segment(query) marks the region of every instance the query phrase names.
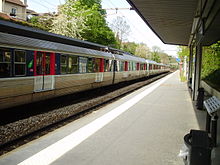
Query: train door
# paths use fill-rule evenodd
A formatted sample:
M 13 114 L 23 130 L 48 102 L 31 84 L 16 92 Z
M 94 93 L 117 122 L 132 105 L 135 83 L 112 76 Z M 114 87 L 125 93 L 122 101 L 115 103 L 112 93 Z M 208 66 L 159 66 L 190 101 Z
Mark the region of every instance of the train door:
M 34 54 L 34 73 L 35 77 L 34 90 L 35 92 L 39 91 L 50 90 L 54 89 L 54 83 L 55 65 L 55 54 L 53 53 L 48 52 L 44 52 L 36 51 Z

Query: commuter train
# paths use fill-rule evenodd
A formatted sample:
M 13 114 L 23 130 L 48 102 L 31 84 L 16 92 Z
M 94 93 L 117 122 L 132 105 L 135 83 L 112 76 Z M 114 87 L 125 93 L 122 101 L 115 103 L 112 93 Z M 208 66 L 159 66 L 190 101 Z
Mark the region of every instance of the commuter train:
M 97 46 L 93 49 L 88 46 L 75 46 L 71 44 L 51 41 L 50 39 L 42 39 L 15 34 L 0 32 L 0 109 L 8 108 L 14 106 L 38 101 L 54 97 L 56 97 L 90 89 L 135 79 L 151 75 L 169 71 L 169 66 L 141 58 L 122 51 L 110 48 L 107 49 L 97 50 Z M 84 45 L 88 44 L 88 42 L 80 41 Z M 65 40 L 69 40 L 66 36 Z

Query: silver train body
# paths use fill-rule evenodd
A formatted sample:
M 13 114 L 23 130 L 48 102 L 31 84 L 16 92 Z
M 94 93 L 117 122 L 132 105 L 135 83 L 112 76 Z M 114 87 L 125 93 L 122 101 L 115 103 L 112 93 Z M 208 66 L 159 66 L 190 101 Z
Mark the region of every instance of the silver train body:
M 77 92 L 118 83 L 120 82 L 132 80 L 169 71 L 169 66 L 131 55 L 125 52 L 118 53 L 101 51 L 55 42 L 17 35 L 0 32 L 0 109 L 9 108 L 15 106 L 34 102 L 51 98 L 65 95 Z

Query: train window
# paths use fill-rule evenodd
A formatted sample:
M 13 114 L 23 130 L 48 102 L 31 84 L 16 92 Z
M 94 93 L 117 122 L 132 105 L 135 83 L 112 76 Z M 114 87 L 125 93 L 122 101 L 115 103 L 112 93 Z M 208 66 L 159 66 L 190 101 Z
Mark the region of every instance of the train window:
M 135 70 L 134 66 L 135 62 L 129 62 L 129 69 L 130 71 L 134 71 Z
M 86 73 L 87 71 L 87 58 L 83 57 L 79 57 L 79 73 Z
M 144 70 L 144 64 L 140 64 L 140 70 Z
M 116 61 L 116 66 L 115 71 L 120 71 L 120 61 Z
M 94 72 L 94 67 L 95 59 L 93 58 L 88 58 L 88 65 L 87 63 L 88 70 L 89 74 L 90 73 Z
M 67 66 L 68 60 L 66 55 L 61 55 L 61 74 L 66 74 L 67 72 Z
M 114 69 L 114 60 L 110 60 L 110 71 L 112 72 Z
M 124 71 L 125 66 L 125 62 L 123 61 L 121 61 L 119 62 L 120 66 L 120 71 Z
M 65 55 L 61 55 L 61 74 L 72 73 L 78 73 L 78 58 L 77 56 Z
M 44 64 L 45 63 L 44 65 L 46 66 L 43 66 L 45 71 L 44 70 L 44 74 L 48 75 L 49 73 L 50 75 L 50 53 L 46 52 L 48 53 L 44 53 L 46 54 L 44 56 L 45 60 Z
M 14 55 L 14 75 L 17 76 L 24 76 L 26 73 L 26 52 L 24 51 L 19 50 L 15 50 Z
M 104 67 L 104 71 L 107 72 L 110 70 L 109 67 L 110 69 L 109 65 L 110 67 L 110 62 L 109 61 L 111 60 L 107 60 L 105 59 Z
M 136 69 L 137 66 L 135 62 L 132 63 L 133 66 L 132 67 L 135 72 L 137 68 Z
M 37 52 L 36 68 L 36 71 L 37 75 L 42 75 L 43 74 L 43 70 L 42 66 L 43 62 L 43 53 L 41 52 Z
M 105 66 L 104 71 L 107 72 L 113 71 L 113 60 L 105 59 L 105 63 L 104 68 Z
M 69 56 L 68 61 L 68 73 L 78 73 L 78 57 L 74 56 Z
M 131 66 L 132 62 L 128 62 L 128 71 L 131 71 L 132 69 L 132 64 Z
M 0 77 L 10 77 L 11 75 L 11 53 L 10 49 L 1 49 L 0 47 Z

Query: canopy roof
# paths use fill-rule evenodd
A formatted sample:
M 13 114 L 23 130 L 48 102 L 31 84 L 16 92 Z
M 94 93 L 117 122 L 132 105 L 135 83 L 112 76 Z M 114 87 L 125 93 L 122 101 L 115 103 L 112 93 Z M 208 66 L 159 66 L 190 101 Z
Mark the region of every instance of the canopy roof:
M 219 0 L 214 1 L 212 0 L 166 0 L 127 0 L 145 22 L 156 34 L 163 42 L 167 44 L 184 45 L 190 45 L 192 41 L 196 39 L 198 40 L 198 36 L 196 38 L 195 34 L 199 31 L 203 33 L 202 42 L 203 45 L 209 45 L 215 42 L 220 39 L 220 6 Z

